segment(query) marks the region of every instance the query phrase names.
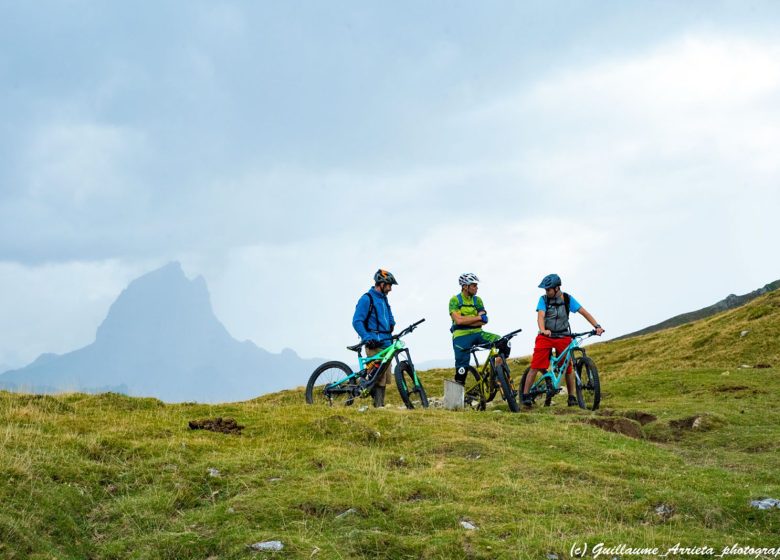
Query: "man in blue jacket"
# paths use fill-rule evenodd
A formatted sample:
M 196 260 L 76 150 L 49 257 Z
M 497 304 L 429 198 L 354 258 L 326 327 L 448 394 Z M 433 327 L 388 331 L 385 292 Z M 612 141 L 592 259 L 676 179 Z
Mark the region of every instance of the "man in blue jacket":
M 392 332 L 395 325 L 395 321 L 387 297 L 393 286 L 398 284 L 394 276 L 388 271 L 381 269 L 374 274 L 374 286 L 361 296 L 357 303 L 352 322 L 353 327 L 366 345 L 366 356 L 373 356 L 392 343 Z M 390 367 L 388 363 L 383 370 L 379 372 L 379 378 L 372 391 L 374 407 L 384 407 L 384 402 L 386 385 L 390 379 Z

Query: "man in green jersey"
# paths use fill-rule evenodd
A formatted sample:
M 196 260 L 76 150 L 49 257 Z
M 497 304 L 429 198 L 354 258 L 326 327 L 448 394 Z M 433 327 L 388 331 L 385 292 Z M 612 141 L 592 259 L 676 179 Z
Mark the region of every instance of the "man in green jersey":
M 465 384 L 467 373 L 466 369 L 470 361 L 469 348 L 477 343 L 497 341 L 501 336 L 482 331 L 482 326 L 488 322 L 488 317 L 482 299 L 477 296 L 479 278 L 474 273 L 464 273 L 459 278 L 461 292 L 450 299 L 449 304 L 449 311 L 452 322 L 451 330 L 453 337 L 453 348 L 455 356 L 455 381 L 461 384 Z M 505 355 L 509 355 L 509 348 L 507 344 L 500 349 Z

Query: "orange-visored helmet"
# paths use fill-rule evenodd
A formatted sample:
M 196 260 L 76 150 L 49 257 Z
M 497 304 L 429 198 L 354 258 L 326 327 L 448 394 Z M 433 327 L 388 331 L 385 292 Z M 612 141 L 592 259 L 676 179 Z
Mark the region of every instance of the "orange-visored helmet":
M 392 273 L 386 270 L 380 269 L 374 274 L 374 283 L 382 283 L 394 285 L 397 285 L 398 283 Z

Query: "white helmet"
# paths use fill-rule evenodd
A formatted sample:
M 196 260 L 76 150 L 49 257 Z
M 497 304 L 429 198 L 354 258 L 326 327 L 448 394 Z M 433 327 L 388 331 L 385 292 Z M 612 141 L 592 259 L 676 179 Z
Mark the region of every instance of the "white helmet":
M 467 285 L 479 283 L 478 277 L 473 273 L 465 273 L 459 276 L 459 282 L 460 286 L 465 286 Z

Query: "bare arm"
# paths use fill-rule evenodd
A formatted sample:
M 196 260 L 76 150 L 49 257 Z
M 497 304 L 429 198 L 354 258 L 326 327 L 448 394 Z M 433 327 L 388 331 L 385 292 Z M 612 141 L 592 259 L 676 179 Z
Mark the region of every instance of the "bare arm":
M 595 329 L 597 335 L 601 335 L 604 331 L 604 330 L 598 323 L 595 319 L 584 307 L 580 307 L 578 311 Z
M 537 311 L 537 322 L 539 333 L 545 336 L 551 336 L 551 331 L 545 329 L 545 321 L 544 323 L 545 315 L 545 311 Z
M 480 326 L 484 324 L 482 317 L 484 315 L 484 311 L 477 316 L 464 316 L 457 312 L 452 312 L 451 316 L 453 320 L 457 326 Z

